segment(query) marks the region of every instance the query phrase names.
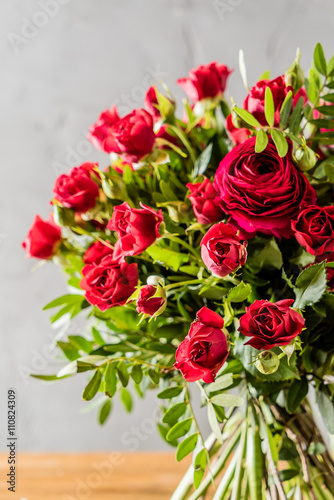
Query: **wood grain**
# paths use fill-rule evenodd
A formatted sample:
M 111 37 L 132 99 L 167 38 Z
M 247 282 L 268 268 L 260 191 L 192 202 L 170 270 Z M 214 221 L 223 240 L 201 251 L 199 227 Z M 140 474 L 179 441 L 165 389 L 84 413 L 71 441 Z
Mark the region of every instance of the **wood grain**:
M 17 493 L 8 492 L 5 483 L 8 470 L 7 455 L 0 454 L 0 500 L 132 500 L 168 500 L 190 463 L 190 457 L 178 464 L 173 453 L 127 453 L 121 452 L 78 454 L 33 454 L 20 452 L 18 456 L 17 473 Z

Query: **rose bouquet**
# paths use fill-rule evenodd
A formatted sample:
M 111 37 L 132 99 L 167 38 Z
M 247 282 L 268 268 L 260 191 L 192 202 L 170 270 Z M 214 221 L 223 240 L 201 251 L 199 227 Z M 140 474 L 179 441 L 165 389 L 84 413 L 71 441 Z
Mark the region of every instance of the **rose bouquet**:
M 43 380 L 55 380 L 79 374 L 87 381 L 83 393 L 84 400 L 100 397 L 99 421 L 104 424 L 111 410 L 111 400 L 118 393 L 127 411 L 131 411 L 134 390 L 141 398 L 147 389 L 157 389 L 162 419 L 157 424 L 161 436 L 176 449 L 177 461 L 192 453 L 192 464 L 173 496 L 173 500 L 203 498 L 214 481 L 214 499 L 334 499 L 334 467 L 325 430 L 334 434 L 333 376 L 334 346 L 334 215 L 333 194 L 334 172 L 334 58 L 327 61 L 320 43 L 316 45 L 313 64 L 306 78 L 300 66 L 300 53 L 285 74 L 272 79 L 267 71 L 254 86 L 248 89 L 242 52 L 239 65 L 247 92 L 242 108 L 228 103 L 224 92 L 232 71 L 216 62 L 192 70 L 187 77 L 177 81 L 187 94 L 182 120 L 175 115 L 176 102 L 166 86 L 162 93 L 155 85 L 148 89 L 144 106 L 121 118 L 115 106 L 103 112 L 89 131 L 89 140 L 100 150 L 110 154 L 109 167 L 100 169 L 96 163 L 84 163 L 57 178 L 53 191 L 53 213 L 46 221 L 37 216 L 23 245 L 28 256 L 59 263 L 67 277 L 68 293 L 44 307 L 57 309 L 50 321 L 64 323 L 79 314 L 86 316 L 84 331 L 57 341 L 69 363 L 56 375 L 34 375 Z M 191 398 L 198 389 L 202 406 L 206 408 L 212 435 L 204 437 L 196 417 L 198 409 Z

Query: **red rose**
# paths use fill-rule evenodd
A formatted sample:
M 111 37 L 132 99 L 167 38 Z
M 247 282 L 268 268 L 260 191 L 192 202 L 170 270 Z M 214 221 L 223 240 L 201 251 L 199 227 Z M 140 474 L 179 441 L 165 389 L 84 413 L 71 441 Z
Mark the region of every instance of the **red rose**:
M 79 213 L 85 212 L 94 207 L 96 203 L 96 199 L 99 195 L 99 186 L 92 177 L 94 175 L 98 178 L 98 173 L 95 174 L 95 170 L 96 164 L 92 163 L 85 163 L 80 166 L 72 168 L 68 174 L 63 174 L 56 179 L 53 191 L 55 194 L 55 199 L 61 203 L 66 208 L 72 209 Z
M 201 256 L 205 265 L 213 275 L 220 277 L 226 276 L 236 270 L 241 266 L 245 264 L 247 257 L 247 241 L 242 242 L 233 228 L 221 222 L 211 227 L 201 241 Z
M 137 300 L 137 312 L 140 313 L 147 314 L 150 316 L 154 316 L 166 303 L 166 295 L 160 296 L 156 294 L 159 293 L 159 287 L 151 285 L 145 285 L 140 289 L 139 296 Z
M 226 127 L 227 132 L 228 131 L 231 138 L 235 145 L 239 145 L 246 141 L 249 137 L 251 135 L 251 131 L 249 129 L 245 128 L 238 128 L 234 126 L 231 114 L 227 116 L 225 125 Z
M 268 350 L 276 346 L 281 346 L 288 345 L 294 338 L 300 334 L 305 324 L 303 317 L 296 311 L 289 307 L 294 303 L 293 299 L 286 299 L 274 303 L 264 300 L 257 300 L 250 306 L 246 308 L 246 312 L 240 319 L 240 326 L 238 330 L 245 336 L 252 337 L 245 345 L 250 345 L 259 350 L 263 349 Z
M 223 218 L 224 214 L 219 205 L 219 198 L 217 193 L 209 179 L 205 178 L 202 182 L 194 184 L 189 183 L 185 186 L 190 190 L 190 194 L 187 196 L 191 201 L 192 207 L 197 221 L 201 224 L 210 224 L 218 221 Z
M 213 98 L 220 95 L 225 91 L 227 79 L 232 72 L 226 65 L 218 65 L 217 62 L 213 62 L 207 65 L 202 65 L 197 68 L 193 69 L 189 72 L 189 77 L 178 79 L 177 82 L 180 85 L 191 100 L 196 101 L 208 98 Z
M 53 216 L 51 213 L 47 220 L 43 220 L 39 215 L 36 215 L 33 223 L 29 231 L 27 236 L 22 245 L 26 252 L 26 257 L 33 257 L 41 259 L 48 259 L 53 256 L 61 240 L 61 230 L 54 222 Z
M 97 148 L 105 152 L 110 153 L 114 152 L 122 156 L 123 159 L 129 162 L 137 162 L 152 151 L 155 140 L 155 135 L 153 129 L 153 119 L 150 113 L 142 109 L 136 109 L 121 119 L 118 115 L 116 107 L 113 107 L 111 111 L 106 111 L 101 114 L 96 124 L 90 127 L 88 138 Z
M 86 292 L 85 297 L 89 303 L 96 306 L 103 311 L 115 306 L 123 305 L 133 293 L 138 283 L 138 268 L 136 263 L 129 264 L 124 261 L 120 262 L 115 262 L 112 257 L 107 256 L 103 258 L 101 262 L 97 265 L 87 265 L 83 268 L 82 272 L 84 276 L 80 283 L 80 287 Z
M 321 207 L 317 206 L 309 206 L 301 211 L 298 216 L 297 219 L 292 221 L 292 227 L 295 236 L 299 244 L 304 247 L 310 254 L 319 256 L 328 253 L 334 252 L 334 206 Z
M 224 328 L 224 319 L 216 313 L 204 306 L 198 311 L 196 320 L 192 324 L 186 337 L 179 346 L 176 352 L 176 362 L 174 366 L 181 371 L 184 378 L 190 382 L 201 379 L 207 383 L 213 382 L 218 371 L 227 359 L 229 352 L 229 347 L 226 335 L 229 335 Z
M 275 110 L 274 126 L 278 126 L 280 119 L 280 110 L 286 96 L 290 90 L 293 91 L 292 87 L 286 85 L 285 78 L 284 76 L 280 76 L 273 80 L 260 80 L 250 91 L 244 102 L 243 107 L 255 117 L 259 122 L 263 126 L 267 125 L 267 121 L 265 117 L 264 107 L 265 97 L 265 91 L 268 86 L 272 92 Z
M 113 250 L 109 245 L 105 244 L 100 241 L 96 241 L 87 249 L 84 255 L 83 259 L 86 265 L 87 264 L 94 264 L 98 265 L 105 256 L 113 254 Z
M 293 162 L 290 142 L 288 154 L 283 159 L 278 155 L 275 145 L 270 140 L 265 150 L 261 153 L 255 153 L 254 149 L 256 139 L 252 137 L 240 145 L 233 148 L 220 163 L 214 181 L 214 186 L 221 198 L 220 203 L 222 210 L 232 215 L 231 225 L 235 224 L 250 235 L 254 235 L 257 231 L 278 237 L 290 238 L 293 234 L 291 227 L 291 219 L 296 217 L 303 205 L 316 203 L 316 194 L 304 174 L 297 169 Z
M 109 230 L 116 231 L 118 238 L 114 248 L 114 258 L 117 259 L 124 256 L 137 255 L 141 253 L 147 248 L 153 244 L 156 239 L 160 236 L 159 231 L 159 227 L 163 219 L 162 210 L 157 211 L 140 203 L 141 209 L 131 208 L 126 202 L 114 208 L 113 215 L 107 226 Z

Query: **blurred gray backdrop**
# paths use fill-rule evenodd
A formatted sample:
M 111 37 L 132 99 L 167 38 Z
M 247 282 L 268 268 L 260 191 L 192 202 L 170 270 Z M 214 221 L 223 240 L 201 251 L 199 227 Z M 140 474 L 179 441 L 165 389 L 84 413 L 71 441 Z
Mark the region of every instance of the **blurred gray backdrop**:
M 174 83 L 177 78 L 186 75 L 192 67 L 215 60 L 236 69 L 229 82 L 227 94 L 241 104 L 245 94 L 238 69 L 238 50 L 244 50 L 250 86 L 268 68 L 273 77 L 282 74 L 293 61 L 297 46 L 302 50 L 302 64 L 308 69 L 315 43 L 321 41 L 328 57 L 333 51 L 334 0 L 106 0 L 0 0 L 1 45 L 0 49 L 1 79 L 0 106 L 1 160 L 1 222 L 0 231 L 1 297 L 0 376 L 0 449 L 5 449 L 6 424 L 4 407 L 7 388 L 17 389 L 19 408 L 19 448 L 23 450 L 62 450 L 159 449 L 165 446 L 153 429 L 155 400 L 152 394 L 135 401 L 135 412 L 128 416 L 117 402 L 106 427 L 100 428 L 96 422 L 96 411 L 84 412 L 88 405 L 80 401 L 86 374 L 63 381 L 48 384 L 29 378 L 29 372 L 49 373 L 57 370 L 63 365 L 51 345 L 57 333 L 49 324 L 48 313 L 41 311 L 42 306 L 54 298 L 65 293 L 64 279 L 59 269 L 49 263 L 32 273 L 35 262 L 24 259 L 24 253 L 20 246 L 36 213 L 47 216 L 55 177 L 84 161 L 99 161 L 102 168 L 107 165 L 108 157 L 96 152 L 85 138 L 88 126 L 94 122 L 101 111 L 115 103 L 123 114 L 142 105 L 145 89 L 160 78 L 164 79 L 180 100 L 182 93 Z M 79 325 L 73 325 L 73 331 L 77 332 Z

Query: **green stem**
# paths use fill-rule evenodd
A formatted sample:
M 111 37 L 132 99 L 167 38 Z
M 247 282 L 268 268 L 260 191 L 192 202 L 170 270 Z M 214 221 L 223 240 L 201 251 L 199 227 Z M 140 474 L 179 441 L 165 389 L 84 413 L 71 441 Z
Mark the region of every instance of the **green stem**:
M 167 233 L 166 233 L 162 235 L 162 238 L 165 238 L 175 242 L 179 244 L 188 250 L 199 260 L 199 258 L 200 258 L 198 253 L 190 244 L 183 240 L 171 234 Z
M 170 290 L 174 288 L 179 287 L 186 285 L 200 284 L 203 283 L 204 280 L 200 279 L 195 279 L 197 280 L 190 280 L 176 283 L 165 286 L 164 289 L 166 291 Z

